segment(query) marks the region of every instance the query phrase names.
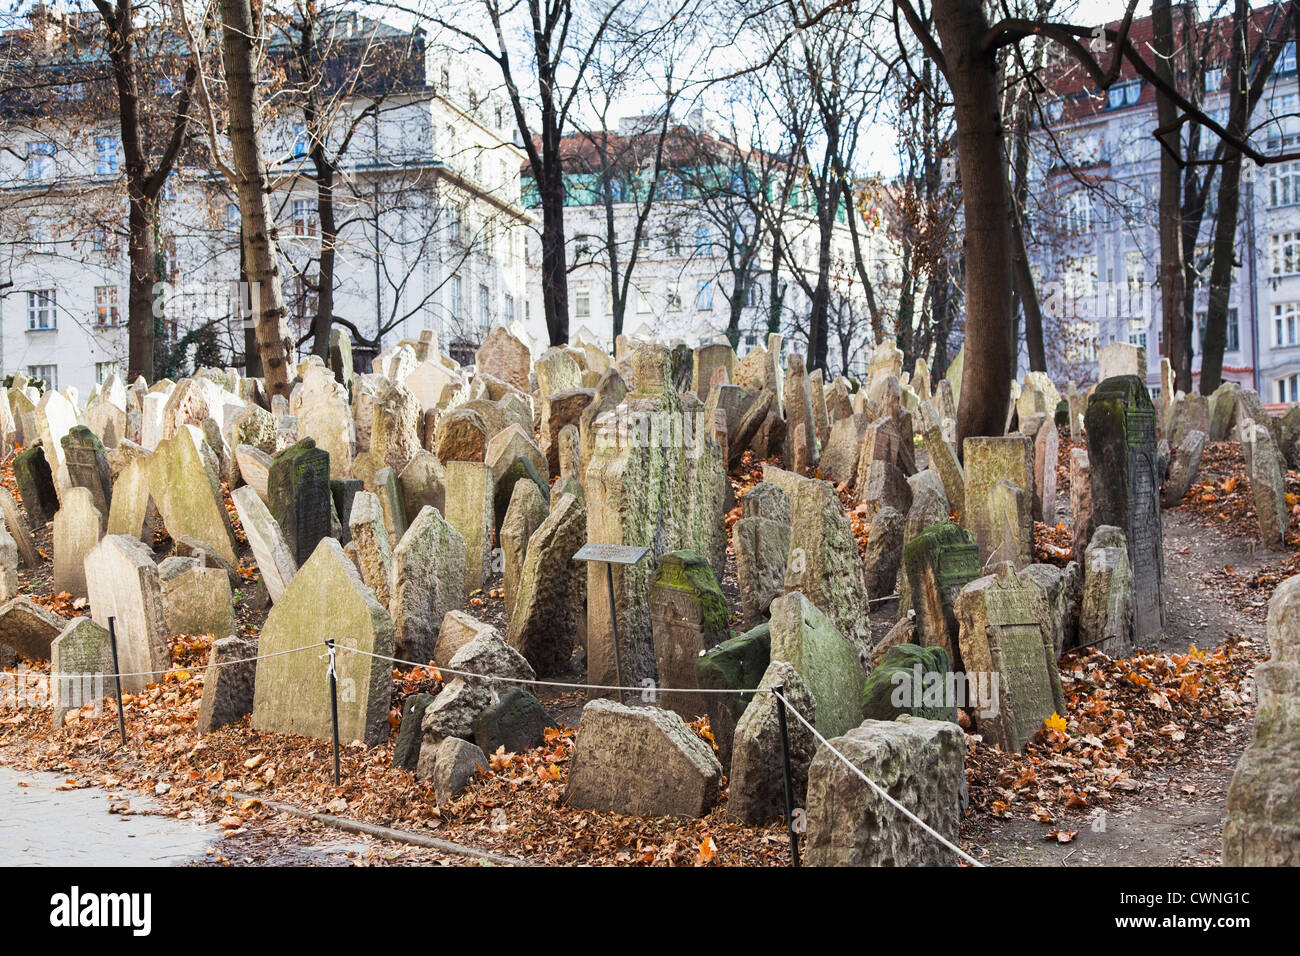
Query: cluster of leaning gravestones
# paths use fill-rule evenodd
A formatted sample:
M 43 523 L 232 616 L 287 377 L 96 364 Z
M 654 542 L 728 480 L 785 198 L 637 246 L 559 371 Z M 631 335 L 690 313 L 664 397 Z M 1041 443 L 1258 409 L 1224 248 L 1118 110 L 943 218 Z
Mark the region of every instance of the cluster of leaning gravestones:
M 779 335 L 739 360 L 724 342 L 693 348 L 618 340 L 615 357 L 588 343 L 533 354 L 509 329 L 494 329 L 467 368 L 442 355 L 430 332 L 378 356 L 371 374 L 354 374 L 347 336 L 335 332 L 328 361 L 303 361 L 289 397 L 266 398 L 258 381 L 210 369 L 177 383 L 107 380 L 80 409 L 75 393 L 37 392 L 18 375 L 0 406 L 0 438 L 25 448 L 13 463 L 22 507 L 2 490 L 0 649 L 52 660 L 54 721 L 106 690 L 93 679 L 111 671 L 107 625 L 113 618 L 124 690 L 136 692 L 166 669 L 173 634 L 234 634 L 232 588 L 246 587 L 220 486 L 227 483 L 271 609 L 259 637 L 216 640 L 204 684 L 201 731 L 251 715 L 254 728 L 328 738 L 333 728 L 320 641 L 335 639 L 341 736 L 376 746 L 387 737 L 393 661 L 440 664 L 449 678 L 437 694 L 407 697 L 393 760 L 431 782 L 440 800 L 456 794 L 492 750 L 533 747 L 552 722 L 527 682 L 570 673 L 580 647 L 589 685 L 617 687 L 584 707 L 567 785 L 571 806 L 696 817 L 712 810 L 728 768 L 728 814 L 756 824 L 785 813 L 783 759 L 773 687 L 844 757 L 952 841 L 964 782 L 960 705 L 987 740 L 1017 750 L 1064 704 L 1055 661 L 1066 648 L 1094 645 L 1119 655 L 1162 627 L 1161 477 L 1191 482 L 1207 435 L 1236 426 L 1247 442 L 1253 477 L 1297 442 L 1247 392 L 1175 397 L 1159 415 L 1137 375 L 1145 358 L 1127 346 L 1103 350 L 1101 385 L 1063 400 L 1046 376 L 1031 374 L 1012 396 L 1005 436 L 966 439 L 960 461 L 953 443 L 961 361 L 933 386 L 923 360 L 907 375 L 892 343 L 875 349 L 863 387 L 806 372 L 797 353 L 782 361 Z M 797 718 L 788 721 L 794 795 L 807 823 L 806 853 L 813 863 L 950 863 L 951 852 L 897 816 Z M 1058 424 L 1087 429 L 1087 448 L 1071 455 L 1074 559 L 1066 568 L 1034 563 L 1033 520 L 1055 521 Z M 18 564 L 36 564 L 30 528 L 53 522 L 55 588 L 88 599 L 89 615 L 67 622 L 15 592 Z M 784 458 L 745 494 L 729 540 L 723 517 L 734 504 L 726 472 L 746 453 Z M 501 571 L 508 624 L 504 635 L 460 609 Z M 647 547 L 649 560 L 612 569 L 573 560 L 586 542 Z M 835 486 L 849 488 L 871 530 L 863 559 Z M 744 630 L 732 633 L 722 581 L 731 543 Z M 898 623 L 876 639 L 868 622 L 871 603 L 898 594 Z M 707 712 L 717 752 L 685 724 Z M 153 547 L 160 522 L 172 544 L 160 562 Z

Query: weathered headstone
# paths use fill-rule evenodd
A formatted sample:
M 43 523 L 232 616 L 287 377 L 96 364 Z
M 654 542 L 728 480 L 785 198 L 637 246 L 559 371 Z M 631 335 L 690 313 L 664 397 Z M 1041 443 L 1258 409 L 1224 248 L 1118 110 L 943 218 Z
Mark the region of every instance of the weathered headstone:
M 736 726 L 730 760 L 728 817 L 759 826 L 785 814 L 784 753 L 775 696 L 769 693 L 755 694 Z M 816 704 L 797 670 L 788 662 L 772 661 L 756 686 L 762 688 L 783 687 L 784 700 L 815 726 Z M 806 795 L 808 769 L 816 750 L 816 741 L 809 729 L 795 717 L 789 715 L 787 722 L 793 800 L 796 806 L 802 806 Z
M 1084 589 L 1079 621 L 1079 642 L 1081 646 L 1094 646 L 1113 657 L 1127 656 L 1135 649 L 1134 594 L 1135 584 L 1123 531 L 1113 526 L 1103 525 L 1096 528 L 1085 552 Z
M 109 618 L 114 618 L 119 654 L 123 690 L 138 693 L 148 684 L 157 681 L 170 664 L 167 643 L 168 636 L 160 575 L 151 550 L 136 537 L 121 535 L 106 535 L 85 558 L 86 581 L 93 621 L 103 627 L 109 627 Z
M 109 631 L 85 617 L 79 617 L 67 623 L 50 646 L 50 701 L 52 708 L 52 724 L 55 729 L 63 728 L 67 714 L 89 704 L 96 704 L 113 691 L 107 675 L 113 673 Z
M 1030 495 L 1034 494 L 1033 443 L 1027 436 L 1015 434 L 1002 437 L 969 437 L 964 442 L 965 501 L 962 524 L 974 534 L 982 567 L 1004 542 L 1007 532 L 1005 522 L 999 519 L 1005 516 L 1005 508 L 994 514 L 991 493 L 999 481 L 1005 480 Z
M 1243 424 L 1242 428 L 1247 474 L 1249 478 L 1262 543 L 1265 549 L 1276 551 L 1285 549 L 1290 513 L 1286 500 L 1285 465 L 1267 429 L 1258 425 Z
M 98 542 L 103 528 L 103 517 L 95 506 L 91 491 L 83 487 L 73 487 L 64 493 L 61 507 L 54 517 L 54 573 L 53 580 L 55 591 L 66 591 L 75 598 L 87 596 L 85 558 Z
M 269 510 L 279 525 L 296 563 L 301 566 L 314 552 L 321 539 L 331 534 L 330 456 L 328 452 L 316 446 L 314 439 L 307 437 L 274 456 L 268 476 L 267 494 Z
M 953 609 L 955 598 L 967 584 L 979 576 L 980 564 L 973 536 L 961 526 L 945 521 L 922 532 L 904 546 L 903 573 L 907 576 L 912 605 L 916 612 L 918 636 L 922 646 L 943 647 L 956 668 L 960 669 L 959 632 Z
M 200 711 L 196 728 L 198 733 L 208 733 L 239 720 L 252 713 L 255 693 L 257 643 L 234 636 L 225 636 L 215 641 L 210 649 L 208 665 L 205 671 Z
M 657 705 L 675 711 L 687 720 L 693 720 L 707 710 L 701 694 L 693 693 L 673 693 L 676 688 L 692 689 L 696 687 L 696 662 L 702 653 L 730 637 L 726 603 L 708 560 L 694 551 L 675 551 L 660 556 L 659 565 L 649 580 L 651 620 L 658 677 L 657 689 L 655 695 Z
M 866 677 L 858 651 L 836 628 L 832 621 L 798 591 L 793 591 L 773 601 L 771 608 L 771 661 L 789 661 L 798 671 L 816 702 L 816 726 L 819 732 L 828 737 L 843 733 L 858 724 L 862 690 Z
M 491 570 L 492 536 L 494 528 L 494 485 L 491 468 L 482 462 L 454 461 L 446 465 L 446 519 L 463 537 L 466 549 L 465 570 L 465 596 L 483 587 Z
M 15 457 L 13 464 L 14 475 L 23 507 L 33 527 L 42 528 L 51 520 L 58 509 L 58 498 L 49 464 L 41 447 L 36 446 L 27 449 Z
M 105 520 L 109 514 L 112 494 L 112 482 L 107 454 L 100 440 L 90 429 L 83 425 L 77 425 L 70 429 L 61 439 L 71 487 L 84 487 L 91 493 L 93 505 Z
M 586 602 L 586 569 L 572 559 L 586 539 L 586 512 L 582 499 L 565 494 L 530 536 L 519 575 L 518 589 L 509 623 L 508 642 L 523 655 L 538 674 L 545 676 L 562 673 L 568 666 Z

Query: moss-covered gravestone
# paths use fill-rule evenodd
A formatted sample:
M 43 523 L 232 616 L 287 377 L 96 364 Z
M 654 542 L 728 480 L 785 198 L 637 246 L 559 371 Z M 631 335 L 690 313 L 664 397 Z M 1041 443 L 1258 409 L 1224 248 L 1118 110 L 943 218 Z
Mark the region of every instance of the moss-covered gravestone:
M 765 622 L 739 636 L 730 637 L 713 647 L 706 649 L 695 661 L 696 683 L 699 688 L 745 690 L 756 688 L 771 658 L 770 625 Z M 733 735 L 737 722 L 752 698 L 752 694 L 710 694 L 703 695 L 720 760 L 725 767 L 730 765 Z
M 701 653 L 726 639 L 729 635 L 727 606 L 709 561 L 698 552 L 683 550 L 664 554 L 649 581 L 652 630 L 659 688 L 694 688 L 696 684 L 696 663 Z M 700 694 L 661 692 L 657 693 L 658 705 L 675 711 L 691 721 L 706 711 Z
M 112 482 L 109 463 L 105 449 L 101 441 L 90 429 L 83 425 L 76 425 L 60 438 L 72 487 L 84 487 L 90 491 L 94 506 L 105 519 L 110 512 L 112 492 Z
M 218 476 L 205 465 L 191 436 L 182 432 L 175 437 L 159 442 L 153 454 L 146 460 L 149 480 L 149 493 L 155 503 L 167 530 L 174 539 L 188 535 L 204 543 L 229 564 L 237 564 L 232 527 L 221 496 Z
M 946 700 L 942 690 L 951 682 L 952 667 L 949 655 L 940 647 L 923 647 L 913 644 L 899 644 L 890 648 L 868 677 L 862 696 L 862 718 L 877 720 L 894 720 L 903 713 L 931 720 L 956 720 L 956 707 L 950 700 Z
M 861 698 L 866 676 L 856 649 L 839 631 L 829 617 L 800 592 L 793 591 L 773 601 L 771 621 L 771 660 L 791 662 L 800 674 L 816 702 L 815 726 L 820 733 L 829 738 L 846 732 L 860 722 Z
M 268 474 L 267 496 L 269 509 L 281 527 L 294 559 L 301 565 L 313 554 L 320 540 L 331 534 L 331 505 L 329 452 L 317 447 L 313 438 L 305 438 L 275 456 Z
M 1111 525 L 1124 531 L 1134 583 L 1134 618 L 1136 638 L 1159 636 L 1163 628 L 1163 545 L 1159 494 L 1161 482 L 1157 464 L 1155 409 L 1143 381 L 1136 375 L 1124 375 L 1103 380 L 1092 393 L 1085 417 L 1089 461 L 1091 466 L 1090 485 L 1093 527 Z
M 41 446 L 33 446 L 15 457 L 13 465 L 15 478 L 22 504 L 33 527 L 40 528 L 50 521 L 58 508 L 58 500 L 51 469 Z
M 362 653 L 349 653 L 345 648 L 391 657 L 394 650 L 394 631 L 387 611 L 377 601 L 335 539 L 324 538 L 272 609 L 261 632 L 253 711 L 254 728 L 279 733 L 298 733 L 327 741 L 332 735 L 330 690 L 321 641 L 332 637 L 340 649 L 336 651 L 340 739 L 345 742 L 360 740 L 370 747 L 382 743 L 388 735 L 388 713 L 392 684 L 391 663 Z M 310 649 L 283 653 L 305 647 Z
M 917 625 L 921 645 L 943 648 L 956 665 L 960 665 L 957 622 L 953 613 L 953 602 L 963 587 L 979 575 L 980 563 L 973 535 L 954 522 L 944 522 L 922 532 L 904 546 L 903 565 L 917 618 Z
M 1028 500 L 1034 490 L 1033 441 L 1028 435 L 1014 434 L 1000 437 L 971 437 L 964 440 L 964 510 L 962 522 L 974 535 L 981 563 L 986 562 L 1004 543 L 1006 536 L 1005 508 L 993 493 L 1000 481 L 1006 481 L 1024 491 Z

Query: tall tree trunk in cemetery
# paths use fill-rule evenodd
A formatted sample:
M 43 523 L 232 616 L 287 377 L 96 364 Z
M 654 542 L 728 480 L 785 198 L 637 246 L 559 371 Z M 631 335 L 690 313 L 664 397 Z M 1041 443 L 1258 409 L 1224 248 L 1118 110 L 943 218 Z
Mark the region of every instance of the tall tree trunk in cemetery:
M 1031 269 L 1024 232 L 1024 218 L 1029 199 L 1028 171 L 1030 150 L 1028 104 L 1022 104 L 1017 112 L 1013 158 L 1013 173 L 1015 177 L 1014 200 L 1012 209 L 1013 275 L 1016 294 L 1024 316 L 1026 347 L 1031 371 L 1047 372 L 1044 342 L 1042 312 Z M 1013 354 L 1019 351 L 1013 345 Z
M 1012 252 L 1009 191 L 1005 167 L 1003 134 L 999 111 L 997 55 L 984 49 L 982 41 L 989 27 L 981 0 L 935 0 L 932 10 L 956 117 L 958 162 L 965 214 L 966 302 L 965 353 L 958 423 L 959 446 L 964 437 L 1002 434 L 1010 391 Z
M 260 43 L 255 28 L 250 0 L 220 0 L 223 55 L 229 107 L 229 132 L 235 168 L 247 273 L 256 314 L 256 339 L 268 395 L 281 394 L 288 397 L 294 345 L 287 326 L 278 252 L 270 207 L 266 164 L 259 138 L 258 121 L 261 109 L 257 88 L 257 49 Z
M 1182 125 L 1178 122 L 1178 107 L 1171 97 L 1157 89 L 1157 118 L 1161 135 L 1158 213 L 1160 252 L 1160 284 L 1164 349 L 1173 367 L 1175 388 L 1189 392 L 1192 384 L 1191 339 L 1184 311 L 1185 282 L 1183 242 L 1182 173 L 1180 166 Z M 1178 72 L 1171 0 L 1154 0 L 1152 10 L 1154 69 L 1166 85 L 1176 89 Z
M 133 6 L 129 0 L 93 0 L 104 26 L 104 44 L 115 84 L 128 199 L 128 379 L 142 376 L 151 381 L 155 374 L 155 285 L 161 278 L 158 268 L 158 232 L 159 198 L 184 143 L 188 128 L 191 97 L 198 70 L 192 60 L 188 65 L 174 114 L 168 117 L 164 148 L 150 167 L 149 137 L 142 103 Z

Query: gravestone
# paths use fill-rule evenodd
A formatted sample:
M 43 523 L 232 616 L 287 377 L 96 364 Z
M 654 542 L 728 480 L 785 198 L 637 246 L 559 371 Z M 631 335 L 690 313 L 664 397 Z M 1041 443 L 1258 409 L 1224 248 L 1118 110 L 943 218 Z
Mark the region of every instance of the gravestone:
M 392 567 L 392 550 L 378 498 L 374 494 L 362 491 L 354 497 L 349 522 L 349 527 L 362 580 L 371 588 L 377 601 L 384 607 L 388 607 L 390 599 L 389 584 Z
M 502 552 L 503 574 L 503 586 L 507 620 L 512 620 L 519 593 L 520 579 L 531 535 L 546 519 L 549 512 L 547 501 L 536 484 L 530 480 L 515 483 L 501 526 L 499 538 Z
M 912 605 L 915 610 L 919 641 L 923 646 L 944 648 L 956 669 L 960 669 L 959 631 L 953 608 L 957 596 L 966 585 L 979 576 L 980 564 L 977 548 L 971 533 L 953 522 L 946 522 L 927 528 L 904 546 L 903 573 L 907 576 Z
M 280 600 L 297 570 L 297 564 L 284 539 L 281 529 L 262 500 L 251 487 L 244 486 L 234 490 L 231 495 L 267 592 L 273 602 Z
M 784 752 L 775 696 L 771 694 L 755 694 L 736 725 L 730 763 L 727 816 L 754 825 L 762 825 L 785 814 Z M 808 769 L 817 748 L 817 743 L 811 731 L 796 718 L 790 716 L 786 719 L 794 806 L 803 806 L 806 794 Z M 797 670 L 788 662 L 772 660 L 756 686 L 762 688 L 784 687 L 783 698 L 815 727 L 816 704 Z
M 964 456 L 965 496 L 963 524 L 974 535 L 982 567 L 1003 543 L 1007 532 L 1002 517 L 1005 512 L 994 514 L 991 493 L 999 481 L 1005 480 L 1030 495 L 1034 494 L 1033 441 L 1025 435 L 1015 434 L 1001 437 L 970 437 L 963 442 Z
M 389 661 L 345 650 L 349 647 L 375 655 L 393 656 L 393 628 L 386 609 L 380 605 L 336 540 L 325 537 L 295 576 L 279 602 L 273 606 L 260 635 L 252 724 L 255 729 L 277 733 L 299 733 L 324 741 L 332 738 L 330 687 L 319 642 L 332 637 L 340 649 L 336 651 L 339 733 L 342 741 L 360 740 L 368 746 L 379 746 L 387 737 L 393 671 Z
M 1129 552 L 1122 530 L 1113 526 L 1103 525 L 1096 528 L 1085 552 L 1084 587 L 1079 620 L 1079 642 L 1082 647 L 1095 646 L 1112 657 L 1128 656 L 1135 649 L 1134 632 L 1134 579 L 1128 557 Z
M 62 728 L 67 714 L 89 704 L 98 704 L 112 689 L 105 675 L 113 673 L 109 631 L 85 617 L 79 617 L 68 622 L 50 646 L 50 701 L 52 708 L 52 725 L 56 730 Z
M 72 487 L 64 494 L 62 506 L 54 517 L 54 569 L 53 581 L 55 592 L 66 591 L 75 598 L 87 596 L 85 558 L 97 544 L 103 530 L 103 516 L 94 504 L 92 492 L 85 487 Z
M 531 357 L 528 346 L 504 327 L 498 326 L 493 328 L 475 353 L 475 365 L 479 373 L 492 376 L 524 391 L 528 390 Z
M 493 504 L 494 488 L 491 467 L 481 462 L 453 461 L 446 464 L 446 519 L 461 535 L 465 542 L 466 552 L 465 566 L 466 574 L 464 586 L 466 596 L 484 586 L 491 571 L 492 538 L 494 522 Z
M 205 464 L 191 435 L 184 429 L 176 437 L 159 442 L 153 455 L 139 463 L 148 469 L 148 493 L 155 503 L 168 532 L 175 539 L 186 534 L 205 543 L 224 560 L 233 565 L 237 563 L 232 527 L 221 496 L 217 475 Z
M 16 456 L 13 463 L 14 476 L 23 507 L 33 527 L 42 528 L 51 520 L 58 509 L 58 499 L 51 470 L 41 446 L 33 446 Z
M 1262 543 L 1265 549 L 1275 551 L 1285 550 L 1290 513 L 1286 500 L 1285 465 L 1268 430 L 1260 425 L 1243 424 L 1242 434 L 1247 474 L 1249 478 Z
M 15 542 L 22 567 L 35 568 L 40 562 L 33 541 L 31 531 L 25 516 L 9 489 L 0 487 L 0 508 L 5 526 Z
M 403 659 L 422 662 L 434 659 L 440 625 L 447 613 L 462 604 L 465 575 L 465 545 L 463 537 L 431 506 L 424 506 L 410 524 L 392 554 L 392 590 L 390 605 L 397 647 Z
M 586 569 L 572 558 L 586 540 L 586 513 L 583 501 L 572 495 L 564 495 L 530 536 L 519 576 L 518 587 L 507 635 L 508 642 L 526 658 L 537 674 L 547 676 L 566 672 L 572 655 L 573 643 L 586 602 Z
M 706 706 L 699 693 L 674 693 L 671 689 L 696 687 L 696 662 L 702 653 L 729 638 L 728 617 L 726 603 L 709 562 L 697 552 L 675 551 L 660 556 L 659 565 L 650 578 L 649 587 L 652 629 L 658 678 L 657 687 L 671 690 L 656 690 L 656 705 L 675 711 L 689 722 L 706 712 Z
M 106 535 L 85 558 L 85 570 L 92 620 L 107 629 L 110 618 L 114 618 L 119 654 L 123 690 L 138 694 L 148 685 L 162 679 L 162 673 L 171 665 L 167 644 L 168 636 L 160 575 L 151 550 L 137 538 L 124 535 Z
M 1057 470 L 1059 447 L 1059 433 L 1055 423 L 1049 420 L 1037 433 L 1034 440 L 1034 480 L 1032 500 L 1034 520 L 1041 521 L 1052 527 L 1056 524 Z
M 1154 408 L 1144 384 L 1136 375 L 1104 379 L 1091 395 L 1085 419 L 1090 469 L 1090 485 L 1093 526 L 1112 525 L 1124 532 L 1133 579 L 1135 628 L 1138 639 L 1160 636 L 1164 623 L 1163 588 L 1164 568 Z
M 201 704 L 196 729 L 199 734 L 208 733 L 239 720 L 252 712 L 255 693 L 257 642 L 233 636 L 225 636 L 215 641 L 210 648 L 208 663 L 204 676 Z
M 267 493 L 269 510 L 278 523 L 296 563 L 300 566 L 313 554 L 321 539 L 331 534 L 330 456 L 327 451 L 316 447 L 315 440 L 307 436 L 274 457 L 268 476 Z
M 836 628 L 833 622 L 799 591 L 791 591 L 772 602 L 770 627 L 771 643 L 771 660 L 791 662 L 803 679 L 816 704 L 816 717 L 814 725 L 823 736 L 830 737 L 846 732 L 860 722 L 860 701 L 866 677 L 858 651 Z
M 1044 590 L 1032 581 L 1019 578 L 1010 563 L 1001 563 L 994 573 L 975 580 L 964 588 L 955 603 L 954 611 L 959 623 L 963 668 L 967 675 L 989 675 L 988 687 L 997 695 L 988 700 L 966 701 L 978 721 L 978 730 L 986 740 L 1009 752 L 1018 752 L 1034 738 L 1046 717 L 1066 711 L 1050 624 L 1050 610 Z
M 1168 508 L 1177 507 L 1189 490 L 1199 468 L 1207 438 L 1206 432 L 1193 429 L 1187 432 L 1180 443 L 1175 447 L 1168 468 L 1163 493 L 1163 507 Z
M 72 487 L 84 487 L 91 493 L 93 505 L 105 520 L 110 511 L 112 487 L 109 462 L 103 445 L 97 436 L 85 425 L 77 425 L 70 429 L 61 439 L 65 459 Z

